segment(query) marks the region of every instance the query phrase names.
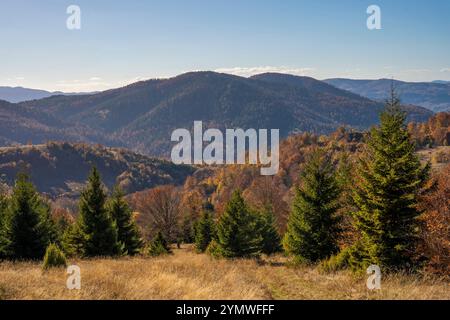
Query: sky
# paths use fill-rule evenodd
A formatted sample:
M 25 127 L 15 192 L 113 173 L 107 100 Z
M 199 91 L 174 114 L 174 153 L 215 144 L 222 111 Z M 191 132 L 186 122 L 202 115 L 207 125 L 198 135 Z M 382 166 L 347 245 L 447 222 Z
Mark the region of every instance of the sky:
M 99 0 L 0 0 L 0 86 L 19 86 L 65 92 L 98 91 L 122 86 L 143 79 L 172 77 L 188 71 L 209 70 L 247 76 L 264 72 L 278 72 L 309 76 L 319 79 L 339 77 L 362 79 L 392 78 L 408 81 L 450 80 L 450 0 L 244 0 L 131 0 L 121 1 Z M 368 30 L 366 22 L 369 16 L 366 9 L 371 5 L 378 5 L 381 11 L 381 30 Z M 69 30 L 65 24 L 70 15 L 66 12 L 68 5 L 77 5 L 81 10 L 81 29 Z

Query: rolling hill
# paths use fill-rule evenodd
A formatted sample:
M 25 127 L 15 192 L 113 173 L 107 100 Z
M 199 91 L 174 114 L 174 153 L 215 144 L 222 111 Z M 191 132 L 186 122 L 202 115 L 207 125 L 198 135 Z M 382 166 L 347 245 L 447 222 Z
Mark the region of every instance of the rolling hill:
M 45 90 L 25 88 L 23 87 L 12 87 L 0 86 L 0 100 L 9 101 L 7 102 L 15 103 L 27 101 L 32 100 L 42 99 L 48 97 L 56 95 L 82 95 L 87 93 L 66 93 L 58 91 L 54 92 L 50 92 Z
M 404 103 L 420 106 L 431 110 L 435 112 L 450 111 L 450 82 L 441 81 L 427 82 L 406 82 L 387 79 L 371 80 L 334 79 L 327 79 L 325 82 L 341 89 L 349 91 L 376 101 L 382 101 L 387 97 L 392 83 L 393 83 L 401 98 Z
M 7 120 L 11 127 L 16 125 L 15 117 L 24 121 L 30 129 L 23 131 L 21 135 L 11 134 L 6 129 L 0 133 L 0 141 L 6 141 L 10 143 L 25 143 L 30 140 L 34 143 L 42 143 L 48 140 L 83 141 L 130 148 L 141 153 L 158 156 L 168 156 L 171 147 L 170 136 L 173 130 L 179 128 L 192 128 L 194 120 L 202 120 L 205 127 L 226 128 L 279 128 L 282 138 L 299 131 L 309 131 L 317 133 L 328 133 L 343 125 L 364 129 L 378 122 L 378 114 L 383 108 L 382 104 L 311 78 L 277 74 L 264 74 L 249 78 L 211 72 L 192 72 L 168 79 L 143 81 L 125 87 L 82 96 L 54 96 L 4 107 L 12 113 Z M 417 107 L 408 107 L 409 121 L 424 121 L 433 113 L 423 108 Z M 15 113 L 23 114 L 22 119 Z
M 106 187 L 110 189 L 117 183 L 127 193 L 136 192 L 159 185 L 170 184 L 178 185 L 183 183 L 186 177 L 194 172 L 194 168 L 183 165 L 175 165 L 167 161 L 148 157 L 118 148 L 109 148 L 97 145 L 61 143 L 52 142 L 42 145 L 0 148 L 0 182 L 12 186 L 16 175 L 20 172 L 27 172 L 39 191 L 52 197 L 61 196 L 77 196 L 84 185 L 90 170 L 94 164 L 99 170 Z

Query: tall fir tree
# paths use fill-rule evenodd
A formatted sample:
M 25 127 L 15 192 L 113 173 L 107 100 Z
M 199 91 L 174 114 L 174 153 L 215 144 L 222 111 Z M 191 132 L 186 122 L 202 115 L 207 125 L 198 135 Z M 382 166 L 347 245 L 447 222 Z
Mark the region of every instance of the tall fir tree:
M 0 193 L 0 260 L 6 258 L 6 251 L 8 247 L 9 242 L 7 238 L 6 230 L 7 208 L 8 203 L 7 198 L 5 194 Z
M 132 210 L 124 198 L 123 192 L 117 186 L 113 192 L 112 196 L 107 205 L 108 210 L 117 227 L 118 235 L 118 240 L 123 248 L 123 253 L 127 255 L 134 255 L 140 252 L 143 245 L 143 241 L 134 219 Z
M 258 257 L 261 253 L 263 241 L 259 228 L 258 222 L 258 218 L 248 207 L 244 200 L 240 191 L 234 191 L 230 200 L 227 204 L 224 212 L 221 216 L 217 225 L 216 237 L 214 245 L 215 249 L 215 255 L 227 258 L 248 257 Z
M 50 207 L 39 195 L 30 181 L 28 176 L 20 173 L 17 179 L 11 196 L 8 201 L 4 218 L 0 251 L 3 256 L 10 259 L 24 260 L 29 259 L 42 259 L 45 253 L 46 248 L 50 243 L 58 240 L 57 237 L 56 227 L 50 216 Z
M 214 236 L 215 232 L 215 224 L 213 218 L 213 212 L 209 210 L 205 209 L 204 210 L 201 217 L 197 222 L 195 226 L 195 247 L 197 252 L 201 253 L 205 252 L 208 246 L 212 240 Z
M 415 152 L 415 147 L 411 140 L 405 124 L 405 113 L 401 111 L 399 100 L 392 89 L 390 99 L 380 117 L 380 126 L 371 130 L 367 145 L 367 151 L 359 163 L 357 175 L 357 181 L 353 195 L 353 199 L 357 209 L 354 215 L 355 227 L 361 234 L 361 241 L 356 247 L 360 250 L 352 250 L 351 263 L 355 269 L 364 269 L 371 264 L 377 264 L 386 268 L 396 268 L 410 266 L 418 237 L 418 223 L 417 219 L 420 213 L 416 207 L 418 194 L 427 178 L 429 170 L 429 165 L 422 166 Z
M 338 251 L 338 239 L 340 232 L 339 224 L 340 220 L 336 213 L 339 207 L 338 201 L 339 195 L 339 189 L 332 162 L 329 155 L 325 151 L 318 149 L 312 153 L 301 174 L 301 184 L 297 189 L 287 227 L 287 231 L 283 240 L 283 245 L 286 251 L 300 261 L 305 262 L 316 262 L 330 256 Z
M 273 211 L 272 205 L 267 205 L 262 212 L 258 213 L 258 217 L 259 231 L 261 235 L 262 239 L 262 248 L 261 252 L 270 255 L 282 251 L 281 241 L 279 233 L 275 224 L 275 217 Z
M 86 242 L 86 238 L 82 231 L 78 222 L 76 222 L 69 225 L 65 230 L 62 237 L 62 248 L 64 252 L 67 256 L 78 256 L 80 257 L 85 256 L 84 246 Z
M 106 195 L 103 188 L 99 172 L 94 166 L 88 179 L 88 184 L 81 194 L 80 203 L 79 205 L 80 209 L 79 221 L 78 219 L 79 226 L 78 230 L 82 234 L 75 237 L 84 241 L 82 245 L 84 255 L 89 257 L 100 256 L 113 256 L 121 253 L 121 247 L 118 241 L 118 234 L 116 225 L 113 219 L 106 209 L 105 205 L 106 199 Z

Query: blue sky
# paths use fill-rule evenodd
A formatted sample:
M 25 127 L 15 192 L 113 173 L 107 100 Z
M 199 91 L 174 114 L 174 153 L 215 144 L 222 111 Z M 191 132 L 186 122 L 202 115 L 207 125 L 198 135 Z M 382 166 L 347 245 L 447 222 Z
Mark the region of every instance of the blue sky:
M 65 91 L 91 91 L 116 87 L 142 79 L 167 77 L 194 70 L 216 70 L 245 76 L 266 71 L 277 71 L 311 76 L 320 79 L 333 77 L 370 78 L 393 77 L 397 79 L 412 81 L 450 80 L 450 1 L 446 0 L 318 0 L 134 0 L 120 1 L 98 0 L 0 0 L 0 85 L 29 87 Z M 367 6 L 375 4 L 381 8 L 382 30 L 371 30 L 366 28 Z M 81 30 L 66 29 L 67 7 L 76 3 L 81 9 Z

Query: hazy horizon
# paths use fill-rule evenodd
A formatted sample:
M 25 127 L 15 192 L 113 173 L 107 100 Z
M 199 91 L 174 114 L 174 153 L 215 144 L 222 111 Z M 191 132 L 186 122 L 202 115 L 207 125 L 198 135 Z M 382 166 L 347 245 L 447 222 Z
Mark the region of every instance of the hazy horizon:
M 254 75 L 263 74 L 261 73 L 256 73 L 251 75 L 245 76 L 237 74 L 225 72 L 221 72 L 216 70 L 194 70 L 192 71 L 188 71 L 178 74 L 172 76 L 164 77 L 147 77 L 126 83 L 111 87 L 100 90 L 86 91 L 73 91 L 55 90 L 51 90 L 40 88 L 32 87 L 28 87 L 20 85 L 16 86 L 0 85 L 0 88 L 10 88 L 15 89 L 17 88 L 22 89 L 39 90 L 46 91 L 52 93 L 77 94 L 80 93 L 87 93 L 85 94 L 93 93 L 120 88 L 138 82 L 142 81 L 157 80 L 164 80 L 174 78 L 181 75 L 186 73 L 199 72 L 214 72 L 221 73 L 243 77 L 248 78 Z M 304 76 L 306 77 L 310 77 L 320 81 L 324 81 L 332 79 L 337 79 L 360 80 L 367 81 L 386 80 L 390 80 L 406 82 L 413 83 L 430 83 L 435 81 L 439 81 L 450 82 L 450 80 L 436 79 L 428 81 L 409 81 L 400 79 L 392 78 L 375 78 L 371 79 L 367 78 L 355 78 L 333 77 L 321 79 L 318 79 L 311 76 Z M 277 72 L 272 72 L 268 71 L 267 73 L 280 73 L 282 74 L 298 76 L 294 74 L 289 73 Z

